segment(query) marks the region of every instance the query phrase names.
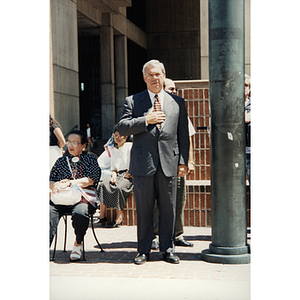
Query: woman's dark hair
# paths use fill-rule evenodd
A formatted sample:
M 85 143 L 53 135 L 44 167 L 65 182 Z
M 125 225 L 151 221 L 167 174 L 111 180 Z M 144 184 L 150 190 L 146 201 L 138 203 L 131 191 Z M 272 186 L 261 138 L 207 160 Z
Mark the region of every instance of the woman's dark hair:
M 113 132 L 114 134 L 117 130 L 118 132 L 118 124 L 116 124 L 113 128 Z
M 86 133 L 80 130 L 72 130 L 69 134 L 69 135 L 74 134 L 79 135 L 81 138 L 81 144 L 88 144 L 88 142 L 87 138 Z
M 59 128 L 61 128 L 60 124 L 50 115 L 49 116 L 49 120 L 50 126 L 53 124 L 57 124 L 55 125 L 59 126 Z
M 113 129 L 113 133 L 115 133 L 117 130 L 119 133 L 118 126 L 118 125 L 119 124 L 115 125 Z M 132 136 L 127 136 L 127 138 L 126 142 L 132 142 L 133 138 L 132 140 Z M 114 145 L 117 145 L 115 143 L 114 141 Z

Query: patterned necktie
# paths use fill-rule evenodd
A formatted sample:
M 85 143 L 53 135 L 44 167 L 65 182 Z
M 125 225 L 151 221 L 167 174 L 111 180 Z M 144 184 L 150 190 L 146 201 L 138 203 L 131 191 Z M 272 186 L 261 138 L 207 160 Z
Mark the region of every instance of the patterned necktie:
M 154 110 L 155 112 L 162 111 L 161 107 L 161 103 L 160 102 L 157 93 L 155 96 L 156 101 L 155 99 L 154 104 Z M 158 123 L 157 126 L 160 131 L 161 129 L 161 123 Z

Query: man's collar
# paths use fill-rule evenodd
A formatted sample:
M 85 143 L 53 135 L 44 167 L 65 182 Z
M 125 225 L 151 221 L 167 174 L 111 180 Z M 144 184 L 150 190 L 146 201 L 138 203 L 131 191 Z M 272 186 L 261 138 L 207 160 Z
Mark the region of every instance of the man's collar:
M 164 100 L 164 90 L 163 89 L 158 93 L 157 94 L 158 96 L 161 102 L 162 101 Z M 154 102 L 154 97 L 156 94 L 151 92 L 152 91 L 148 90 L 149 96 L 152 102 Z

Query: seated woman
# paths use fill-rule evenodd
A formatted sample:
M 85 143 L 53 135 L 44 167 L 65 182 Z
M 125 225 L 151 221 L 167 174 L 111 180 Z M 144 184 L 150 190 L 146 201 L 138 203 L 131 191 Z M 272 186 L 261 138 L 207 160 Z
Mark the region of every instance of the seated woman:
M 117 214 L 116 219 L 107 226 L 111 227 L 117 227 L 122 224 L 123 220 L 123 211 L 125 204 L 126 200 L 131 192 L 133 188 L 133 183 L 132 176 L 128 172 L 129 165 L 130 159 L 130 151 L 132 146 L 132 142 L 126 142 L 128 137 L 126 136 L 121 136 L 115 127 L 113 135 L 115 146 L 110 150 L 111 158 L 111 170 L 112 172 L 110 177 L 105 179 L 101 182 L 99 184 L 97 189 L 100 202 L 100 214 L 99 218 L 100 223 L 105 223 L 107 220 L 105 216 L 106 209 L 107 205 L 109 207 L 116 208 Z
M 69 134 L 67 143 L 69 155 L 58 158 L 51 171 L 50 176 L 50 188 L 53 194 L 57 193 L 66 188 L 76 184 L 80 188 L 95 187 L 99 181 L 101 173 L 96 157 L 83 151 L 87 144 L 87 138 L 85 133 L 78 130 L 74 130 Z M 81 257 L 82 244 L 83 238 L 87 230 L 89 223 L 89 214 L 95 212 L 96 208 L 81 195 L 81 199 L 76 205 L 55 205 L 50 199 L 50 246 L 57 230 L 60 217 L 65 213 L 72 213 L 72 225 L 75 231 L 76 238 L 70 258 L 71 261 L 78 261 Z

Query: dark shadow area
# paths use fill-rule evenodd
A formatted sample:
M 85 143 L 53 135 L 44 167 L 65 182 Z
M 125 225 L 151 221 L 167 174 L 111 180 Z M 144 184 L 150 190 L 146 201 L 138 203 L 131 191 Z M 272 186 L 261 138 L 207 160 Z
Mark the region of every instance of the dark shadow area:
M 211 241 L 211 235 L 197 235 L 195 236 L 184 236 L 185 240 L 189 241 L 193 241 L 197 240 L 202 241 Z
M 117 264 L 133 264 L 137 253 L 136 251 L 108 251 L 105 248 L 105 252 L 95 251 L 86 251 L 85 253 L 86 261 L 71 262 L 69 261 L 70 251 L 65 252 L 59 251 L 56 254 L 55 260 L 52 262 L 58 264 L 72 264 L 76 263 L 85 264 L 98 264 L 102 263 Z M 184 253 L 177 251 L 176 254 L 180 259 L 182 261 L 197 261 L 201 260 L 201 256 L 200 252 L 198 253 Z M 147 264 L 156 261 L 163 261 L 163 255 L 158 251 L 152 251 L 150 254 L 150 258 Z M 52 254 L 52 251 L 50 251 L 50 258 Z
M 105 243 L 101 243 L 102 247 L 106 250 L 105 251 L 109 249 L 124 248 L 131 248 L 136 249 L 137 247 L 137 242 L 125 241 L 126 242 L 121 242 Z M 98 245 L 95 245 L 94 248 L 99 249 L 100 249 Z

